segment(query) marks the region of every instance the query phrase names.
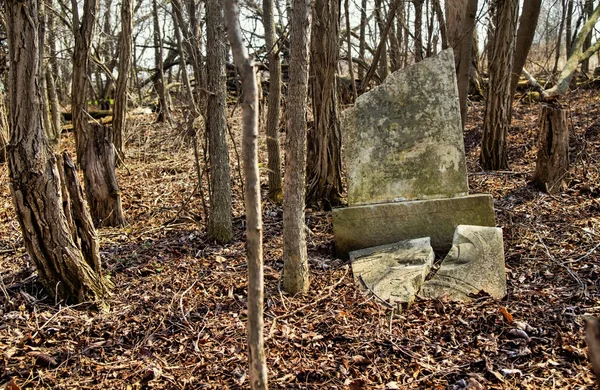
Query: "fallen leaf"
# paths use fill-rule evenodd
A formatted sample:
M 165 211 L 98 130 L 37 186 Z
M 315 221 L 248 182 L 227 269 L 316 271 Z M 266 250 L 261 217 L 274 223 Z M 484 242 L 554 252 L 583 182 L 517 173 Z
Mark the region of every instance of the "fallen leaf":
M 506 321 L 510 324 L 514 323 L 513 322 L 513 317 L 508 311 L 506 308 L 507 307 L 501 307 L 499 310 L 499 311 L 503 316 Z
M 370 361 L 365 357 L 361 355 L 356 355 L 352 357 L 352 359 L 353 363 L 357 365 L 366 365 L 370 364 Z
M 5 388 L 7 390 L 20 390 L 20 388 L 15 382 L 14 378 L 13 377 L 9 383 L 8 382 Z

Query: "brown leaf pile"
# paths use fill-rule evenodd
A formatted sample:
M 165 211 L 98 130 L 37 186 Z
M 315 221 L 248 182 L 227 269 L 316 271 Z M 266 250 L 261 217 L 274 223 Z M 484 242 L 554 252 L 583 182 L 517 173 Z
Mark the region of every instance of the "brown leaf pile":
M 355 289 L 347 264 L 332 257 L 332 231 L 330 213 L 307 212 L 312 288 L 306 297 L 290 297 L 281 292 L 278 284 L 282 267 L 282 209 L 265 201 L 265 333 L 270 385 L 274 389 L 484 389 L 593 388 L 594 381 L 588 367 L 583 331 L 584 317 L 600 314 L 598 285 L 600 182 L 600 102 L 593 91 L 582 91 L 570 98 L 572 176 L 568 190 L 556 196 L 544 195 L 526 184 L 535 167 L 538 106 L 516 104 L 509 142 L 511 171 L 483 174 L 477 162 L 483 107 L 478 103 L 472 108 L 465 138 L 471 193 L 488 192 L 494 195 L 497 222 L 504 230 L 509 293 L 502 303 L 483 296 L 467 304 L 420 300 L 403 312 L 391 311 Z M 232 151 L 234 194 L 234 243 L 218 247 L 205 236 L 201 199 L 194 191 L 196 180 L 191 150 L 179 127 L 153 125 L 147 117 L 131 124 L 127 164 L 118 171 L 128 226 L 122 229 L 100 229 L 102 262 L 116 286 L 109 313 L 98 313 L 81 306 L 66 306 L 49 298 L 38 282 L 34 267 L 24 249 L 10 199 L 7 166 L 0 167 L 0 385 L 8 389 L 215 389 L 248 387 L 245 329 L 247 313 L 243 206 L 235 155 Z M 72 140 L 69 134 L 62 143 L 72 150 Z

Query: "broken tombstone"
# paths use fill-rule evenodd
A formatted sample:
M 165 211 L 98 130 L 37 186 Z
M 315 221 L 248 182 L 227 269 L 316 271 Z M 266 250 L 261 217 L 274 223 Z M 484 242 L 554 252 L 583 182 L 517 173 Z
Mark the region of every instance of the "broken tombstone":
M 384 301 L 392 303 L 399 302 L 411 304 L 415 297 L 431 268 L 434 258 L 434 253 L 428 237 L 399 242 L 350 252 L 350 256 L 355 282 L 364 289 L 368 290 Z
M 435 251 L 446 251 L 451 247 L 454 230 L 457 225 L 472 225 L 495 226 L 492 196 L 486 194 L 468 195 L 468 189 L 463 136 L 456 83 L 455 66 L 452 50 L 444 50 L 440 54 L 390 74 L 382 84 L 359 97 L 353 107 L 343 113 L 342 120 L 345 162 L 347 167 L 348 207 L 333 209 L 333 220 L 336 255 L 347 258 L 350 251 L 422 237 L 431 237 L 431 244 Z
M 478 226 L 458 225 L 454 234 L 452 248 L 442 262 L 440 268 L 432 278 L 424 283 L 419 294 L 422 298 L 443 298 L 449 300 L 468 301 L 472 295 L 484 292 L 497 299 L 502 299 L 506 294 L 506 275 L 504 259 L 502 228 Z

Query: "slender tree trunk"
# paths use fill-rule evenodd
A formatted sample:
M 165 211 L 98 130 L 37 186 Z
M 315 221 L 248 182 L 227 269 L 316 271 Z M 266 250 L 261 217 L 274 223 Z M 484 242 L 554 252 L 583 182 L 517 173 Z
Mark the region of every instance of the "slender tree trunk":
M 57 145 L 60 143 L 61 131 L 61 118 L 60 114 L 59 101 L 57 93 L 57 89 L 54 78 L 51 72 L 51 67 L 47 67 L 45 74 L 48 98 L 49 102 L 50 112 L 50 117 L 52 129 L 52 133 L 54 136 L 54 141 Z
M 291 45 L 290 76 L 288 91 L 288 112 L 286 149 L 286 164 L 284 180 L 283 224 L 284 232 L 284 262 L 283 285 L 284 290 L 292 294 L 308 292 L 309 280 L 304 211 L 305 205 L 306 142 L 306 120 L 310 48 L 311 14 L 311 0 L 292 0 L 291 29 L 290 35 Z
M 569 167 L 569 143 L 567 117 L 567 110 L 559 106 L 555 106 L 543 104 L 540 114 L 540 132 L 536 165 L 536 169 L 532 181 L 535 186 L 549 193 L 556 193 L 566 188 L 566 177 Z
M 155 53 L 155 66 L 157 70 L 157 76 L 155 79 L 154 85 L 159 97 L 157 111 L 158 109 L 157 118 L 157 122 L 162 122 L 169 121 L 169 108 L 167 98 L 167 92 L 165 87 L 162 42 L 162 37 L 159 22 L 157 0 L 152 0 L 153 12 L 154 39 Z
M 439 0 L 432 0 L 433 5 L 439 27 L 441 39 L 442 49 L 443 51 L 449 47 L 446 22 L 444 16 L 441 5 Z
M 225 71 L 227 48 L 225 38 L 223 9 L 219 0 L 207 0 L 206 5 L 207 31 L 207 87 L 210 93 L 208 97 L 206 126 L 209 138 L 209 149 L 211 193 L 210 200 L 211 205 L 208 232 L 211 237 L 221 243 L 226 243 L 232 240 L 232 208 L 229 157 L 226 139 L 226 75 Z
M 571 54 L 573 40 L 572 23 L 573 12 L 574 4 L 574 0 L 567 0 L 567 4 L 566 25 L 566 34 L 565 49 L 566 55 L 568 58 Z
M 345 0 L 344 4 L 345 4 L 346 33 L 346 38 L 348 58 L 348 62 L 349 72 L 350 76 L 353 95 L 353 102 L 355 102 L 357 98 L 357 92 L 355 76 L 354 71 L 354 67 L 352 57 L 351 31 L 350 25 L 349 0 Z M 399 55 L 399 46 L 397 55 Z M 398 67 L 400 61 L 398 59 Z
M 342 188 L 341 173 L 341 133 L 337 103 L 336 73 L 339 51 L 339 19 L 340 15 L 339 2 L 326 0 L 315 0 L 313 8 L 313 19 L 311 37 L 311 55 L 310 76 L 314 126 L 308 130 L 307 141 L 308 146 L 307 169 L 306 177 L 307 181 L 307 203 L 311 208 L 324 209 L 329 209 L 340 204 Z M 382 35 L 382 40 L 386 40 L 386 35 Z
M 382 0 L 375 0 L 375 17 L 377 26 L 380 36 L 380 43 L 383 47 L 378 64 L 379 64 L 379 76 L 381 80 L 384 80 L 387 76 L 389 72 L 387 56 L 387 34 L 384 34 L 385 26 L 384 22 L 383 9 L 383 5 Z
M 415 62 L 419 62 L 423 60 L 424 57 L 422 43 L 422 20 L 423 0 L 413 0 L 413 4 L 415 9 L 415 22 L 414 26 L 415 30 L 414 38 L 415 52 Z
M 361 61 L 366 62 L 365 53 L 366 55 L 366 35 L 367 15 L 366 10 L 367 4 L 367 0 L 361 0 L 360 18 L 359 43 L 359 54 Z M 365 75 L 363 67 L 359 67 L 358 72 L 358 76 L 361 81 L 363 80 Z
M 10 128 L 11 138 L 9 154 L 10 186 L 17 216 L 22 230 L 24 243 L 29 255 L 36 265 L 38 274 L 48 293 L 62 299 L 78 302 L 92 301 L 105 308 L 103 301 L 109 296 L 110 284 L 101 274 L 99 259 L 85 259 L 70 230 L 63 207 L 63 199 L 57 162 L 49 147 L 43 126 L 42 97 L 40 82 L 39 17 L 38 1 L 34 0 L 21 1 L 9 0 L 4 2 L 8 22 L 7 37 L 9 49 L 10 63 L 20 65 L 9 67 L 9 94 L 11 101 Z
M 471 77 L 471 60 L 475 30 L 475 21 L 478 5 L 478 0 L 468 0 L 464 16 L 462 19 L 462 31 L 461 36 L 463 37 L 456 46 L 459 50 L 458 54 L 457 71 L 457 83 L 459 95 L 459 101 L 461 113 L 462 124 L 464 128 L 466 122 L 467 106 L 467 101 Z
M 0 91 L 0 163 L 4 163 L 7 162 L 7 148 L 9 140 L 9 128 L 5 98 L 5 97 L 2 91 Z
M 519 0 L 497 0 L 497 6 L 495 14 L 496 19 L 492 52 L 490 59 L 488 89 L 483 128 L 481 155 L 481 164 L 485 170 L 495 170 L 508 169 L 507 148 L 506 139 L 510 122 L 512 98 L 510 86 L 515 45 L 515 32 L 518 14 Z
M 564 27 L 566 19 L 567 5 L 565 0 L 561 0 L 562 8 L 562 12 L 561 19 L 559 27 L 558 35 L 555 52 L 555 59 L 552 71 L 553 78 L 555 76 L 558 70 L 558 65 L 560 60 L 561 54 L 562 39 Z
M 264 390 L 268 389 L 267 380 L 267 371 L 264 347 L 263 292 L 264 288 L 263 275 L 262 226 L 260 179 L 258 165 L 258 88 L 254 66 L 248 55 L 243 43 L 242 34 L 239 22 L 239 8 L 236 0 L 225 0 L 225 7 L 229 39 L 231 43 L 234 60 L 241 77 L 243 92 L 242 112 L 243 120 L 243 149 L 244 171 L 246 186 L 245 194 L 247 255 L 248 261 L 248 336 L 250 379 L 250 387 L 254 390 Z
M 522 14 L 520 18 L 519 26 L 517 34 L 515 52 L 514 56 L 513 71 L 511 78 L 511 97 L 516 92 L 516 88 L 534 38 L 535 32 L 537 25 L 541 7 L 541 0 L 527 0 L 523 5 Z
M 283 199 L 283 195 L 281 165 L 281 155 L 279 133 L 281 90 L 281 66 L 279 54 L 279 46 L 276 42 L 273 0 L 263 0 L 263 23 L 265 31 L 265 35 L 266 47 L 268 51 L 269 83 L 267 120 L 266 127 L 268 162 L 269 198 L 276 203 L 280 203 Z
M 127 97 L 127 90 L 130 72 L 132 52 L 133 21 L 133 4 L 131 0 L 121 0 L 121 31 L 118 76 L 115 95 L 113 113 L 114 144 L 120 160 L 124 159 L 124 134 L 126 127 Z
M 587 19 L 591 16 L 594 10 L 593 0 L 585 0 L 584 7 L 583 11 Z M 590 31 L 586 36 L 583 45 L 582 49 L 584 52 L 590 48 L 592 40 L 592 35 L 593 31 Z M 581 70 L 585 75 L 589 74 L 589 59 L 586 59 L 581 62 Z

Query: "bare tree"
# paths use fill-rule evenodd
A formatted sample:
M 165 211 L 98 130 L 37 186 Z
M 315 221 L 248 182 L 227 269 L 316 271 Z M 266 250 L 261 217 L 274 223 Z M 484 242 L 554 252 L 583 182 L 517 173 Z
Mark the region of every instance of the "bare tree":
M 207 34 L 207 87 L 209 92 L 206 119 L 206 126 L 209 138 L 210 179 L 211 185 L 210 203 L 211 207 L 208 230 L 209 235 L 221 243 L 230 242 L 233 236 L 232 227 L 231 191 L 229 157 L 226 139 L 226 83 L 225 66 L 227 45 L 225 37 L 223 9 L 219 0 L 208 0 L 206 4 Z
M 279 133 L 281 90 L 281 65 L 279 53 L 279 46 L 276 42 L 275 27 L 273 12 L 273 0 L 263 0 L 263 23 L 265 31 L 265 41 L 268 54 L 269 82 L 268 103 L 268 107 L 266 128 L 268 161 L 269 198 L 278 203 L 282 201 L 283 197 L 281 166 L 281 155 Z
M 127 98 L 127 89 L 130 73 L 132 51 L 133 15 L 133 4 L 131 0 L 121 0 L 121 32 L 118 77 L 116 86 L 114 110 L 113 116 L 114 144 L 117 152 L 120 158 L 124 159 L 124 151 L 123 136 L 126 124 Z
M 8 24 L 8 40 L 10 63 L 20 65 L 9 67 L 9 93 L 12 109 L 10 115 L 11 148 L 9 152 L 10 186 L 17 216 L 22 230 L 25 246 L 38 271 L 42 283 L 51 295 L 78 302 L 93 301 L 104 307 L 104 300 L 108 297 L 111 285 L 101 274 L 99 256 L 85 258 L 80 246 L 74 241 L 74 232 L 70 231 L 63 205 L 64 199 L 56 159 L 49 147 L 43 126 L 40 83 L 39 16 L 38 0 L 4 1 Z M 94 242 L 96 236 L 92 225 L 89 232 Z
M 291 42 L 290 77 L 288 89 L 288 112 L 286 150 L 286 160 L 284 180 L 283 224 L 284 234 L 284 262 L 283 285 L 284 290 L 292 294 L 308 292 L 309 277 L 305 225 L 305 184 L 306 162 L 306 121 L 309 61 L 310 52 L 311 4 L 310 0 L 292 0 L 291 26 L 290 37 Z
M 480 158 L 483 168 L 487 170 L 508 169 L 507 148 L 506 139 L 510 122 L 512 99 L 510 85 L 515 46 L 515 35 L 519 4 L 519 0 L 496 0 L 495 21 L 496 28 L 493 35 L 492 48 L 492 55 L 489 61 L 489 78 L 483 129 L 482 145 Z
M 226 0 L 225 9 L 229 39 L 231 43 L 234 61 L 240 74 L 244 93 L 242 102 L 243 114 L 243 152 L 245 185 L 246 235 L 248 266 L 248 337 L 250 377 L 250 387 L 254 390 L 264 390 L 268 389 L 267 380 L 267 372 L 264 345 L 263 292 L 264 288 L 263 275 L 262 228 L 262 219 L 260 185 L 260 178 L 258 166 L 258 88 L 254 65 L 248 55 L 242 39 L 242 34 L 239 22 L 239 8 L 236 0 Z

